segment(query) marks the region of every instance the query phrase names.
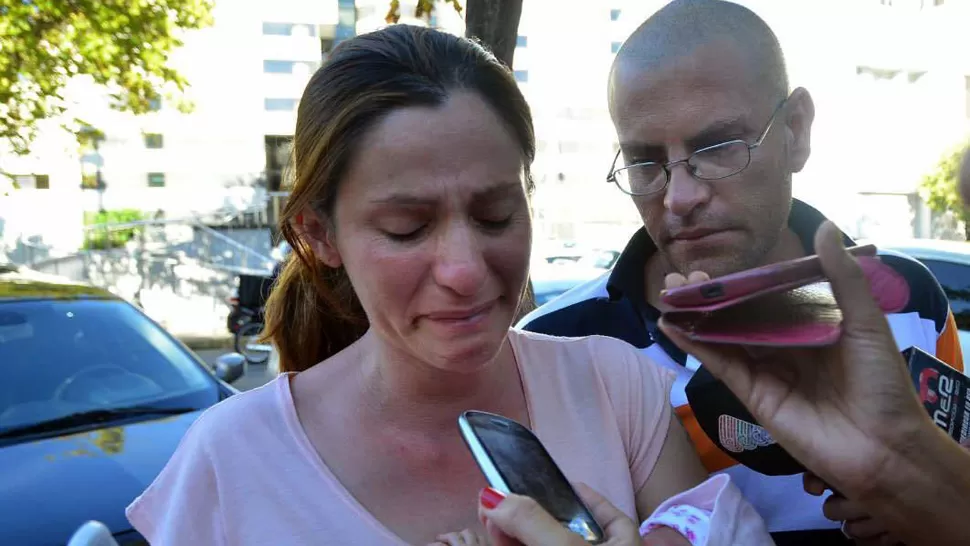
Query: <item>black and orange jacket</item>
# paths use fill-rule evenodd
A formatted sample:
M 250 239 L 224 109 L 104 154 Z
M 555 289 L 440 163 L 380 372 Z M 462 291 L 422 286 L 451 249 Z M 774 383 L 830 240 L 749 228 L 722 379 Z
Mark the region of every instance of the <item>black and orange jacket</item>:
M 686 399 L 683 389 L 700 363 L 674 345 L 656 328 L 660 312 L 645 302 L 643 273 L 645 262 L 657 249 L 642 227 L 635 233 L 611 271 L 564 294 L 526 316 L 517 327 L 527 330 L 558 336 L 604 335 L 621 339 L 637 347 L 660 365 L 675 371 L 677 375 L 670 396 L 676 412 L 690 435 L 701 458 L 710 472 L 727 472 L 765 520 L 778 546 L 808 544 L 851 544 L 822 513 L 823 498 L 810 496 L 803 491 L 801 476 L 765 476 L 741 466 L 713 444 L 700 428 Z M 900 349 L 916 346 L 935 355 L 956 369 L 964 371 L 957 329 L 947 298 L 932 273 L 918 261 L 902 254 L 880 251 L 880 258 L 907 279 L 912 294 L 908 307 L 887 317 Z M 821 213 L 804 203 L 794 199 L 788 226 L 800 237 L 805 248 L 813 252 L 815 231 L 825 219 Z M 854 243 L 846 236 L 847 246 Z

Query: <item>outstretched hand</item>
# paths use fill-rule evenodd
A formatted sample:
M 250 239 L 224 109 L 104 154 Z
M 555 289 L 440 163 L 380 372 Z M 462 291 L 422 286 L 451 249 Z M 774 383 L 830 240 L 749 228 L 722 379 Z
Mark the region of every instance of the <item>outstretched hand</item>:
M 839 230 L 827 221 L 816 233 L 815 248 L 843 315 L 842 335 L 835 346 L 817 349 L 800 348 L 752 351 L 739 346 L 693 342 L 661 322 L 660 327 L 673 342 L 695 357 L 733 392 L 758 421 L 789 453 L 826 482 L 848 495 L 864 492 L 867 486 L 889 463 L 896 445 L 909 431 L 925 426 L 926 415 L 915 394 L 908 372 L 883 314 L 871 296 L 869 284 L 857 261 L 845 251 Z M 667 289 L 709 279 L 703 272 L 692 272 L 689 276 L 671 275 L 667 277 Z

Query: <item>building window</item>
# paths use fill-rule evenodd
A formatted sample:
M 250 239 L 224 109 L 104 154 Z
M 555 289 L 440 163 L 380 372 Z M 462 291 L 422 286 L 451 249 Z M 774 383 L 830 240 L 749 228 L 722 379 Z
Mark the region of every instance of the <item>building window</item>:
M 293 61 L 264 60 L 263 63 L 265 73 L 292 73 L 294 65 Z
M 298 103 L 298 99 L 288 98 L 266 98 L 264 101 L 264 108 L 268 111 L 293 111 Z
M 263 35 L 291 36 L 295 35 L 300 36 L 306 36 L 315 37 L 317 34 L 316 26 L 309 24 L 279 23 L 268 22 L 263 22 L 262 27 Z
M 17 187 L 24 189 L 49 189 L 49 175 L 43 175 L 34 174 L 30 175 L 14 175 L 13 180 Z
M 611 9 L 610 12 L 610 17 L 611 21 L 615 21 L 619 20 L 621 13 L 622 9 Z
M 622 45 L 622 42 L 617 42 L 615 41 L 611 43 L 611 52 L 614 54 L 618 53 Z
M 82 172 L 81 181 L 81 189 L 98 189 L 99 186 L 96 172 Z
M 148 173 L 148 187 L 157 188 L 161 187 L 165 187 L 165 173 Z
M 528 37 L 523 35 L 518 35 L 516 39 L 516 47 L 527 47 L 528 41 Z
M 293 74 L 299 66 L 301 73 L 304 66 L 308 73 L 317 69 L 318 63 L 307 61 L 293 61 L 271 60 L 263 60 L 264 69 L 264 73 Z
M 151 149 L 159 149 L 163 148 L 163 135 L 156 133 L 147 133 L 143 135 L 146 148 Z
M 289 135 L 265 135 L 264 140 L 266 159 L 265 171 L 267 176 L 267 189 L 270 191 L 279 191 L 282 187 L 283 173 L 289 160 L 292 146 L 293 136 Z
M 515 70 L 514 73 L 515 81 L 523 83 L 528 83 L 528 70 Z
M 262 26 L 263 34 L 266 35 L 279 35 L 288 36 L 292 34 L 293 28 L 294 25 L 286 23 L 274 23 L 264 22 Z

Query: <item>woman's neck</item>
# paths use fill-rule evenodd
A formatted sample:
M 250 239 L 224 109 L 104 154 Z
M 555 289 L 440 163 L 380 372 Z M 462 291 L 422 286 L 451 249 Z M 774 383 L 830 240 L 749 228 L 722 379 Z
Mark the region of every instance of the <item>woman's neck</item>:
M 416 428 L 426 429 L 430 432 L 444 430 L 453 434 L 460 412 L 471 409 L 507 414 L 513 418 L 522 418 L 521 412 L 525 407 L 524 392 L 510 342 L 507 338 L 492 361 L 476 370 L 467 373 L 449 372 L 429 365 L 386 345 L 371 330 L 359 342 L 362 409 L 385 424 L 411 429 Z

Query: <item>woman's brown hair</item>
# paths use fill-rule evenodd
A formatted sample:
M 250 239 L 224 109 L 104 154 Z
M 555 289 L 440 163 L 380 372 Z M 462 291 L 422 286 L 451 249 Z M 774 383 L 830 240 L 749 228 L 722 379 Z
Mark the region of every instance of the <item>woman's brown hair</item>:
M 311 79 L 299 104 L 291 164 L 292 188 L 280 218 L 280 231 L 293 248 L 266 303 L 264 336 L 273 342 L 279 352 L 281 371 L 303 371 L 340 351 L 361 337 L 369 324 L 343 268 L 332 269 L 321 264 L 291 222 L 309 206 L 331 219 L 339 186 L 364 134 L 393 109 L 414 106 L 441 106 L 453 90 L 475 91 L 502 119 L 521 148 L 529 192 L 532 184 L 528 171 L 535 154 L 535 139 L 530 110 L 509 70 L 488 51 L 469 39 L 422 27 L 395 25 L 342 42 Z

